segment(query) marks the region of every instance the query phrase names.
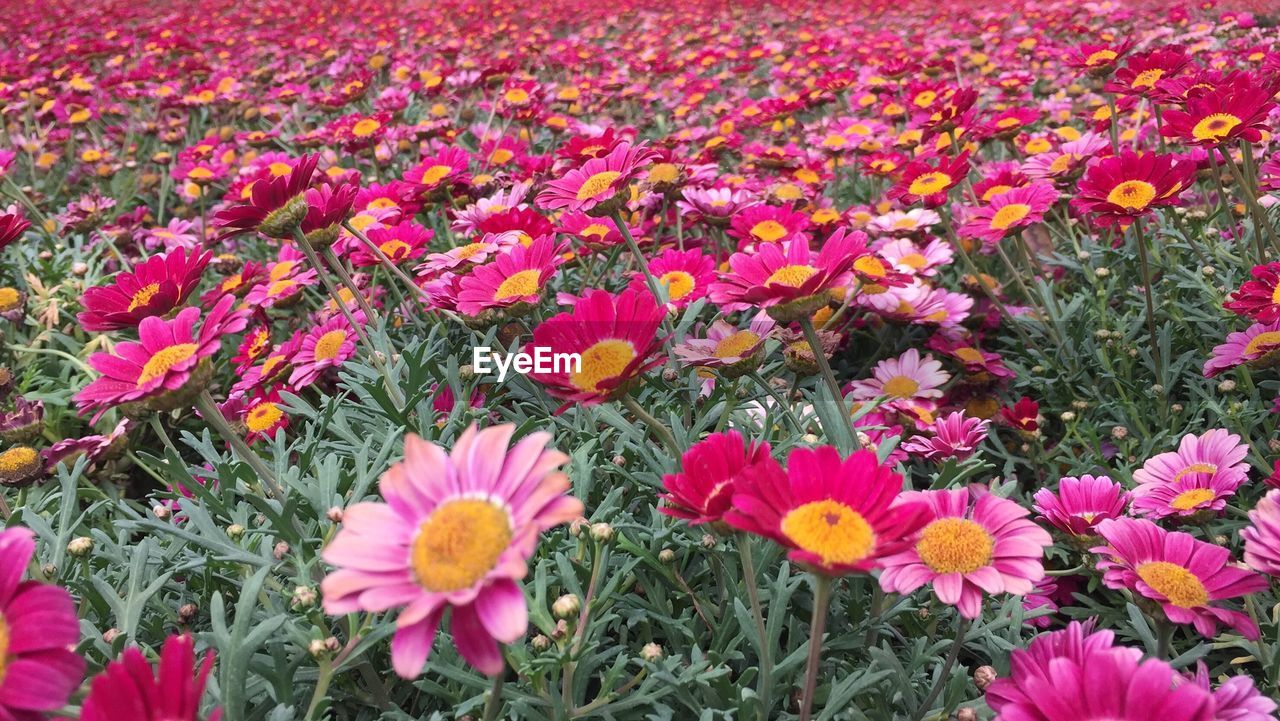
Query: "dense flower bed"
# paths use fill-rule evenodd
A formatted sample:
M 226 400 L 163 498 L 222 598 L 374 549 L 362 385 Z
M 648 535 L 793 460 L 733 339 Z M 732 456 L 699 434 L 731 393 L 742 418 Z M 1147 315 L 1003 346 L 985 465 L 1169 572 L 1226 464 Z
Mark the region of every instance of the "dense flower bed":
M 1280 673 L 1280 382 L 1273 369 L 1280 357 L 1280 11 L 1267 2 L 1226 6 L 1111 2 L 633 3 L 89 2 L 72 7 L 10 7 L 0 49 L 0 516 L 0 721 L 427 719 L 1257 721 L 1274 718 Z

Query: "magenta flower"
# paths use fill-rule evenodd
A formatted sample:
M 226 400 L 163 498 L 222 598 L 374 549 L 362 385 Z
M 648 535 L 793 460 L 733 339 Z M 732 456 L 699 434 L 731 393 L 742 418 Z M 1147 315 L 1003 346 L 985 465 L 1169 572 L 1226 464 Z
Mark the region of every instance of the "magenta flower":
M 570 211 L 581 211 L 594 216 L 606 215 L 621 208 L 628 198 L 627 192 L 631 181 L 636 178 L 640 170 L 658 156 L 642 145 L 633 145 L 627 141 L 620 141 L 606 156 L 587 160 L 581 167 L 569 170 L 562 178 L 548 182 L 546 188 L 537 197 L 538 204 L 548 210 L 566 209 Z
M 198 666 L 192 636 L 171 635 L 165 642 L 161 651 L 158 666 L 155 670 L 138 648 L 127 648 L 119 660 L 112 662 L 94 679 L 81 711 L 80 721 L 200 721 L 201 700 L 214 662 L 214 653 L 208 652 Z M 218 721 L 222 711 L 216 708 L 207 717 L 207 721 Z
M 1238 436 L 1221 429 L 1214 429 L 1197 436 L 1189 434 L 1183 437 L 1176 452 L 1162 453 L 1150 459 L 1132 475 L 1138 486 L 1133 490 L 1133 509 L 1136 514 L 1157 519 L 1172 516 L 1186 517 L 1201 511 L 1221 511 L 1240 485 L 1247 480 L 1248 464 L 1245 460 L 1249 449 Z
M 931 461 L 939 461 L 951 458 L 962 460 L 972 455 L 975 450 L 986 438 L 989 421 L 966 417 L 964 411 L 958 411 L 933 420 L 926 432 L 933 435 L 920 435 L 914 436 L 902 445 L 903 450 Z
M 1245 542 L 1243 559 L 1250 568 L 1274 577 L 1280 577 L 1280 490 L 1273 489 L 1266 494 L 1248 514 L 1251 525 L 1241 530 L 1241 536 Z
M 1080 477 L 1062 477 L 1056 493 L 1048 488 L 1041 488 L 1034 495 L 1034 509 L 1049 523 L 1056 528 L 1074 536 L 1094 535 L 1094 529 L 1100 521 L 1123 516 L 1132 496 L 1123 487 L 1106 476 L 1084 475 Z

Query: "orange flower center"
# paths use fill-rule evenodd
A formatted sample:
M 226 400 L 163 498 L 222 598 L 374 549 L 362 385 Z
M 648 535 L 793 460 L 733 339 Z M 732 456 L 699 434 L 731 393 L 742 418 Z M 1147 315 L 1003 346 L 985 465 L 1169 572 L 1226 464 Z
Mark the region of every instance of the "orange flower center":
M 1163 561 L 1143 563 L 1136 568 L 1137 575 L 1153 590 L 1168 599 L 1169 603 L 1182 608 L 1193 608 L 1207 605 L 1210 599 L 1207 589 L 1196 575 L 1180 565 Z
M 1005 230 L 1027 217 L 1030 213 L 1032 209 L 1030 205 L 1019 203 L 1013 203 L 1004 206 L 994 214 L 990 222 L 990 228 L 998 230 Z
M 133 294 L 128 310 L 131 312 L 149 303 L 158 292 L 160 288 L 160 283 L 151 283 L 141 288 Z
M 323 334 L 315 345 L 314 354 L 315 359 L 319 361 L 326 360 L 332 360 L 337 357 L 343 345 L 347 339 L 347 334 L 345 330 L 340 329 L 336 329 Z
M 261 433 L 273 428 L 283 417 L 284 413 L 278 404 L 271 402 L 262 402 L 252 408 L 245 418 L 246 427 L 252 432 Z
M 418 583 L 429 592 L 446 593 L 467 589 L 479 582 L 493 569 L 512 540 L 511 520 L 507 511 L 490 501 L 470 498 L 460 498 L 439 505 L 422 523 L 411 545 L 409 562 Z
M 1212 489 L 1204 488 L 1195 488 L 1183 492 L 1173 499 L 1170 504 L 1172 508 L 1183 511 L 1191 509 L 1211 501 L 1217 496 Z
M 952 180 L 948 174 L 937 171 L 922 174 L 913 180 L 908 189 L 909 195 L 924 196 L 935 194 L 945 189 L 951 184 Z
M 670 300 L 679 300 L 685 297 L 694 290 L 696 283 L 695 279 L 690 273 L 683 271 L 670 271 L 658 278 L 659 282 L 667 288 Z
M 1128 180 L 1117 185 L 1108 193 L 1107 202 L 1129 210 L 1143 210 L 1157 197 L 1156 188 L 1149 182 L 1138 180 Z
M 894 398 L 909 398 L 914 396 L 920 388 L 920 384 L 911 377 L 904 375 L 900 375 L 892 378 L 883 384 L 882 389 L 885 395 Z
M 961 573 L 970 573 L 986 566 L 991 562 L 994 550 L 994 539 L 982 526 L 972 520 L 957 518 L 941 518 L 927 525 L 916 545 L 916 550 L 925 564 L 938 574 Z
M 419 184 L 431 186 L 438 183 L 452 173 L 453 169 L 452 166 L 442 164 L 431 166 L 424 171 Z
M 599 392 L 599 383 L 620 376 L 636 356 L 636 351 L 629 342 L 621 339 L 606 339 L 597 342 L 581 353 L 581 361 L 579 369 L 570 374 L 570 382 L 584 392 Z
M 147 361 L 138 377 L 137 386 L 140 387 L 167 374 L 174 365 L 189 360 L 198 351 L 198 345 L 194 343 L 186 343 L 169 346 L 157 352 Z
M 868 557 L 876 545 L 876 536 L 873 528 L 862 515 L 849 506 L 831 499 L 825 499 L 804 504 L 789 511 L 781 520 L 780 527 L 783 533 L 800 548 L 818 556 L 824 564 L 854 564 Z
M 1196 139 L 1202 141 L 1217 141 L 1226 137 L 1236 127 L 1243 121 L 1237 116 L 1226 113 L 1216 113 L 1208 116 L 1199 121 L 1192 129 L 1192 136 Z
M 750 229 L 750 234 L 758 240 L 764 242 L 775 242 L 787 236 L 788 232 L 786 228 L 779 222 L 772 220 L 766 220 L 757 223 Z
M 760 341 L 759 335 L 749 330 L 743 330 L 734 333 L 718 342 L 713 354 L 717 358 L 740 357 Z
M 1272 350 L 1275 346 L 1280 345 L 1280 331 L 1268 331 L 1259 334 L 1250 340 L 1245 349 L 1244 354 L 1250 356 L 1257 354 L 1261 354 Z
M 1143 71 L 1137 74 L 1130 85 L 1135 88 L 1152 88 L 1163 76 L 1165 70 L 1156 68 Z

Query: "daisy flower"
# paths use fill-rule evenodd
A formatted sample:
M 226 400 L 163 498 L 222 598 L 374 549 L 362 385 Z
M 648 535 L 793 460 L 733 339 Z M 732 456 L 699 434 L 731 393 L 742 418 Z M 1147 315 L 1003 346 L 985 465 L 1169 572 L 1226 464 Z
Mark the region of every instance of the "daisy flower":
M 682 251 L 675 249 L 669 249 L 648 263 L 649 272 L 666 291 L 669 305 L 675 308 L 683 308 L 708 294 L 711 282 L 715 280 L 715 263 L 713 259 L 704 255 L 697 249 Z M 629 287 L 634 290 L 643 291 L 649 290 L 644 273 L 634 273 Z
M 887 242 L 881 241 L 872 245 L 872 249 L 900 272 L 910 275 L 916 275 L 927 278 L 936 276 L 939 268 L 949 264 L 952 260 L 954 252 L 950 244 L 937 238 L 930 239 L 926 242 L 919 242 L 904 238 L 895 238 Z
M 1182 438 L 1177 451 L 1160 454 L 1149 459 L 1132 475 L 1137 485 L 1133 491 L 1133 509 L 1136 514 L 1158 519 L 1170 516 L 1188 517 L 1200 511 L 1220 511 L 1239 486 L 1246 482 L 1249 465 L 1246 460 L 1248 446 L 1242 442 L 1240 437 L 1222 429 L 1212 429 L 1198 436 L 1189 434 Z
M 788 322 L 807 315 L 828 303 L 831 289 L 846 286 L 849 272 L 856 257 L 866 252 L 867 235 L 860 232 L 848 232 L 840 228 L 824 244 L 818 253 L 812 253 L 806 241 L 761 244 L 752 252 L 737 252 L 729 258 L 729 272 L 721 274 L 720 280 L 710 286 L 710 300 L 729 310 L 758 307 L 766 309 L 776 320 Z
M 629 184 L 638 176 L 641 169 L 652 161 L 657 155 L 642 145 L 633 145 L 627 141 L 621 141 L 605 156 L 588 160 L 580 167 L 569 170 L 560 179 L 549 181 L 546 187 L 537 197 L 537 203 L 547 210 L 566 209 L 570 211 L 580 211 L 592 216 L 608 215 L 621 208 L 629 198 Z
M 874 451 L 861 450 L 843 459 L 833 446 L 815 448 L 796 448 L 788 455 L 786 471 L 769 456 L 743 470 L 737 480 L 730 509 L 723 518 L 733 527 L 771 539 L 788 550 L 788 557 L 818 573 L 833 576 L 867 572 L 879 566 L 882 559 L 909 544 L 911 535 L 922 526 L 925 514 L 922 504 L 898 502 L 904 479 L 879 462 Z
M 218 352 L 224 335 L 241 331 L 247 326 L 248 311 L 233 311 L 234 296 L 223 297 L 205 317 L 197 335 L 195 327 L 202 314 L 199 308 L 185 308 L 171 321 L 154 316 L 142 319 L 138 329 L 140 343 L 126 342 L 116 346 L 113 353 L 94 353 L 86 363 L 102 375 L 79 392 L 75 398 L 83 413 L 97 409 L 96 417 L 109 408 L 123 404 L 144 402 L 148 408 L 161 411 L 178 409 L 191 401 L 192 393 L 201 390 L 207 377 L 208 364 L 201 362 Z
M 981 614 L 983 594 L 1007 593 L 1025 596 L 1044 576 L 1043 549 L 1053 544 L 1049 534 L 1025 517 L 1030 512 L 1013 501 L 988 494 L 981 495 L 971 506 L 969 489 L 958 489 L 903 493 L 903 501 L 924 501 L 931 512 L 927 523 L 912 547 L 885 559 L 880 584 L 885 592 L 910 593 L 930 583 L 940 602 L 955 606 L 963 617 L 973 619 Z
M 389 228 L 378 228 L 369 231 L 366 236 L 394 265 L 418 259 L 426 253 L 427 246 L 434 237 L 434 232 L 413 221 L 405 221 Z M 381 258 L 367 246 L 358 242 L 349 254 L 354 267 L 370 267 L 378 265 L 382 262 Z
M 1223 304 L 1224 308 L 1232 312 L 1249 318 L 1257 322 L 1270 324 L 1280 320 L 1280 261 L 1253 266 L 1250 272 L 1252 279 L 1243 283 L 1231 296 L 1230 300 Z
M 518 242 L 513 234 L 485 234 L 480 239 L 467 244 L 455 247 L 443 253 L 435 253 L 427 255 L 423 263 L 414 269 L 418 272 L 433 272 L 452 271 L 463 272 L 473 266 L 483 264 L 502 251 Z
M 806 231 L 810 225 L 809 219 L 806 215 L 781 207 L 759 204 L 746 207 L 732 216 L 728 235 L 738 239 L 740 248 L 757 243 L 774 243 L 798 241 L 803 242 L 807 241 Z
M 879 362 L 872 371 L 872 378 L 851 383 L 853 398 L 859 400 L 871 400 L 882 397 L 887 398 L 890 404 L 921 399 L 935 399 L 943 397 L 941 387 L 949 381 L 951 376 L 942 369 L 942 363 L 927 354 L 922 360 L 918 349 L 910 348 L 897 358 L 888 358 Z
M 1083 475 L 1079 477 L 1064 477 L 1060 479 L 1056 492 L 1047 488 L 1040 488 L 1034 495 L 1034 508 L 1050 525 L 1073 536 L 1093 536 L 1096 525 L 1105 520 L 1123 516 L 1131 499 L 1131 494 L 1125 491 L 1121 485 L 1104 476 Z
M 289 386 L 298 389 L 314 384 L 327 369 L 338 367 L 355 355 L 358 337 L 344 316 L 338 315 L 310 330 L 302 337 L 299 348 L 289 359 L 292 368 L 288 381 Z M 353 315 L 357 323 L 364 322 L 363 311 L 354 311 Z M 273 359 L 268 356 L 267 363 Z
M 1277 85 L 1247 73 L 1240 73 L 1230 81 L 1204 92 L 1188 94 L 1182 109 L 1169 109 L 1164 112 L 1161 134 L 1189 144 L 1212 149 L 1230 141 L 1238 139 L 1257 144 L 1269 130 L 1268 114 L 1277 107 L 1273 98 Z
M 913 161 L 905 167 L 899 180 L 884 196 L 889 200 L 896 200 L 904 205 L 912 205 L 919 203 L 930 209 L 939 207 L 945 203 L 947 198 L 947 191 L 961 182 L 969 173 L 969 153 L 966 151 L 953 158 L 943 157 L 936 158 L 936 164 L 931 164 L 923 159 Z
M 880 235 L 901 236 L 911 236 L 925 232 L 931 227 L 940 223 L 942 219 L 936 211 L 922 208 L 914 208 L 907 211 L 891 211 L 886 214 L 877 216 L 870 221 L 867 226 L 868 230 Z
M 35 541 L 33 532 L 20 526 L 0 530 L 0 717 L 17 721 L 37 721 L 62 708 L 79 685 L 85 669 L 85 661 L 72 650 L 79 643 L 81 635 L 74 602 L 69 593 L 59 586 L 22 579 L 34 556 Z
M 708 189 L 692 187 L 687 187 L 682 190 L 682 200 L 676 202 L 679 211 L 695 220 L 703 220 L 713 225 L 726 226 L 740 211 L 756 202 L 745 191 L 728 188 L 714 188 Z
M 1273 489 L 1266 494 L 1248 514 L 1250 524 L 1239 533 L 1244 540 L 1244 562 L 1251 568 L 1274 577 L 1280 577 L 1280 490 Z
M 186 635 L 170 635 L 161 650 L 157 668 L 153 669 L 141 650 L 133 647 L 125 649 L 120 659 L 112 662 L 93 680 L 81 710 L 80 721 L 202 721 L 218 721 L 221 709 L 214 709 L 206 718 L 200 715 L 201 700 L 215 659 L 211 650 L 197 666 L 193 637 Z
M 492 309 L 506 309 L 510 314 L 519 315 L 524 309 L 537 304 L 547 283 L 551 280 L 562 260 L 561 255 L 562 247 L 550 236 L 543 236 L 527 247 L 517 243 L 509 247 L 507 251 L 496 256 L 494 262 L 477 267 L 461 279 L 457 310 L 469 316 L 478 316 L 484 311 Z
M 903 450 L 934 462 L 949 459 L 962 460 L 971 456 L 979 445 L 986 439 L 989 421 L 966 417 L 962 410 L 937 419 L 925 430 L 932 435 L 916 435 L 902 445 Z
M 1019 169 L 1028 178 L 1035 180 L 1050 180 L 1061 184 L 1077 176 L 1082 167 L 1095 157 L 1098 153 L 1109 147 L 1109 140 L 1102 134 L 1089 132 L 1075 140 L 1065 143 L 1056 150 L 1038 154 L 1030 158 Z
M 625 393 L 629 384 L 647 370 L 662 363 L 662 357 L 655 357 L 662 345 L 657 333 L 666 312 L 658 307 L 650 293 L 627 290 L 616 296 L 602 290 L 591 290 L 577 300 L 571 312 L 560 313 L 535 327 L 530 348 L 547 348 L 553 353 L 576 353 L 580 355 L 580 368 L 566 372 L 544 373 L 532 372 L 527 376 L 547 387 L 547 392 L 568 402 L 561 410 L 571 404 L 597 404 Z
M 1258 368 L 1271 367 L 1277 360 L 1275 351 L 1280 347 L 1280 319 L 1271 321 L 1255 323 L 1245 330 L 1228 334 L 1225 342 L 1214 347 L 1211 353 L 1211 357 L 1205 364 L 1201 373 L 1207 378 L 1211 378 L 1242 365 Z
M 246 403 L 240 415 L 240 420 L 247 432 L 246 441 L 252 443 L 264 438 L 274 439 L 280 431 L 288 426 L 289 418 L 284 409 L 278 389 L 259 395 Z
M 1218 602 L 1263 590 L 1269 586 L 1266 577 L 1230 564 L 1229 551 L 1225 548 L 1198 540 L 1186 533 L 1166 531 L 1150 521 L 1143 519 L 1121 518 L 1103 521 L 1096 528 L 1107 545 L 1095 547 L 1091 551 L 1100 555 L 1096 569 L 1104 571 L 1103 584 L 1114 589 L 1128 589 L 1159 603 L 1169 621 L 1176 624 L 1192 624 L 1200 634 L 1211 639 L 1216 636 L 1219 622 L 1225 624 L 1252 640 L 1258 639 L 1258 628 L 1245 613 L 1219 606 Z
M 1138 95 L 1150 97 L 1160 81 L 1178 74 L 1192 61 L 1183 46 L 1174 45 L 1160 48 L 1131 56 L 1124 67 L 1118 69 L 1105 87 L 1105 91 L 1127 95 Z
M 556 230 L 575 237 L 591 249 L 600 249 L 609 248 L 626 242 L 614 219 L 606 217 L 593 217 L 581 212 L 566 212 L 558 218 Z M 645 240 L 639 237 L 639 230 L 628 225 L 628 230 L 637 241 L 643 245 Z
M 1214 721 L 1274 721 L 1277 702 L 1264 695 L 1255 687 L 1253 679 L 1246 675 L 1235 675 L 1219 684 L 1216 690 L 1212 689 L 1209 673 L 1204 661 L 1197 662 L 1197 668 L 1193 683 L 1203 690 L 1211 693 L 1214 704 Z
M 966 222 L 956 231 L 963 237 L 980 239 L 988 244 L 996 243 L 1006 236 L 1023 228 L 1042 221 L 1044 215 L 1058 199 L 1059 193 L 1048 183 L 1035 183 L 1014 189 L 993 197 L 989 204 L 971 212 Z
M 10 206 L 5 213 L 0 214 L 0 251 L 19 237 L 32 225 L 14 206 Z
M 447 451 L 410 433 L 405 440 L 405 456 L 382 476 L 379 489 L 386 502 L 362 502 L 345 509 L 342 529 L 322 553 L 323 560 L 337 568 L 321 582 L 325 611 L 331 615 L 399 609 L 391 651 L 392 666 L 399 676 L 410 679 L 420 675 L 427 661 L 436 635 L 447 611 L 454 645 L 466 661 L 486 675 L 497 676 L 505 668 L 499 644 L 511 643 L 526 634 L 528 611 L 520 582 L 542 532 L 583 515 L 583 503 L 568 495 L 569 479 L 557 469 L 570 459 L 565 454 L 546 448 L 551 434 L 534 432 L 511 446 L 515 425 L 506 424 L 480 430 L 471 425 Z
M 692 525 L 718 522 L 730 509 L 737 479 L 751 466 L 770 459 L 770 445 L 766 443 L 746 443 L 738 431 L 731 430 L 723 433 L 714 433 L 690 447 L 682 456 L 679 473 L 664 475 L 663 484 L 667 492 L 659 496 L 666 503 L 657 510 L 666 515 L 686 520 Z
M 146 317 L 163 316 L 183 305 L 201 281 L 205 269 L 214 256 L 212 252 L 198 253 L 179 248 L 166 254 L 152 256 L 129 271 L 118 273 L 110 285 L 88 288 L 80 300 L 85 310 L 76 316 L 82 328 L 89 331 L 109 331 L 135 327 Z
M 307 215 L 308 209 L 305 193 L 310 184 L 319 160 L 319 155 L 306 155 L 291 165 L 288 173 L 281 175 L 270 174 L 253 182 L 247 203 L 234 205 L 218 212 L 214 218 L 214 225 L 239 231 L 256 231 L 273 238 L 289 238 Z
M 308 269 L 301 272 L 293 273 L 277 279 L 272 278 L 251 288 L 245 298 L 246 302 L 249 306 L 263 309 L 276 307 L 285 308 L 292 306 L 302 300 L 305 288 L 317 285 L 319 278 L 317 271 L 313 269 Z
M 447 190 L 452 184 L 465 184 L 471 181 L 467 173 L 470 157 L 463 148 L 452 146 L 443 147 L 429 155 L 424 156 L 418 164 L 403 173 L 403 181 L 414 185 L 420 196 L 435 194 L 439 191 Z
M 760 313 L 752 321 L 748 329 L 739 329 L 721 318 L 714 321 L 708 329 L 705 338 L 688 338 L 673 350 L 683 363 L 701 368 L 714 369 L 726 377 L 733 378 L 747 374 L 756 369 L 762 360 L 765 342 L 777 324 L 765 313 Z
M 1160 207 L 1177 205 L 1182 192 L 1191 186 L 1195 171 L 1194 163 L 1179 160 L 1174 156 L 1125 150 L 1119 155 L 1096 160 L 1088 165 L 1071 202 L 1072 206 L 1080 212 L 1093 215 L 1098 224 L 1104 226 L 1130 222 Z

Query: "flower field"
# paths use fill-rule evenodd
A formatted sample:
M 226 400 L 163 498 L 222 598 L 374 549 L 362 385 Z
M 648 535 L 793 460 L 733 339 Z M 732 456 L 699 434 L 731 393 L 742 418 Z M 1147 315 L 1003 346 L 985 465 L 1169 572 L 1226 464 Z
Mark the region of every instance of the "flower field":
M 90 0 L 75 5 L 9 7 L 0 67 L 0 721 L 634 720 L 639 721 L 1263 721 L 1276 718 L 1280 673 L 1280 9 L 1274 2 L 743 2 L 566 3 Z

